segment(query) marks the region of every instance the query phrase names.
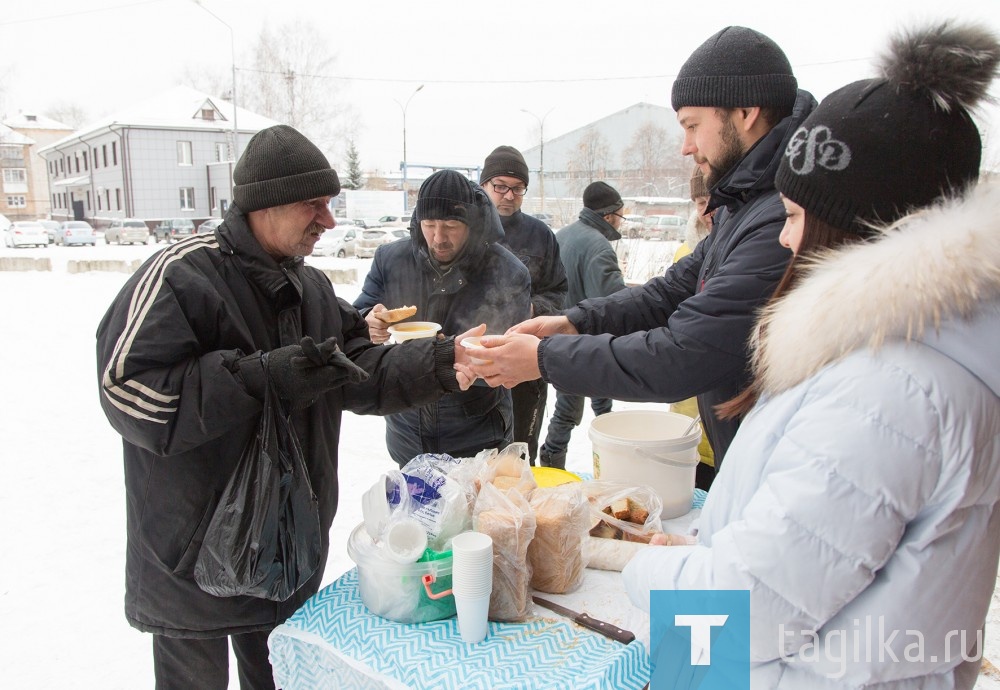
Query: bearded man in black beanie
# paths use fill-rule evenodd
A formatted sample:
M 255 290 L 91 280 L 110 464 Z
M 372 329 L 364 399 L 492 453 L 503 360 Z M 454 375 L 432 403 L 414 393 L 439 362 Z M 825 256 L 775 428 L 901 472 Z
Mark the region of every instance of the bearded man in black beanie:
M 541 376 L 559 390 L 579 395 L 636 401 L 674 402 L 695 396 L 714 453 L 717 472 L 738 427 L 738 420 L 719 420 L 713 407 L 732 398 L 749 383 L 748 338 L 758 310 L 773 292 L 791 256 L 777 241 L 786 216 L 773 182 L 781 155 L 798 126 L 815 106 L 815 98 L 799 88 L 786 55 L 770 38 L 752 29 L 731 25 L 707 39 L 684 63 L 672 88 L 672 104 L 685 133 L 682 154 L 692 156 L 704 174 L 711 193 L 708 211 L 716 209 L 713 232 L 689 255 L 646 284 L 576 305 L 562 316 L 537 318 L 516 327 L 516 332 L 536 336 L 490 353 L 494 364 L 475 370 L 492 385 L 511 385 Z M 714 472 L 699 483 L 706 489 Z M 548 338 L 559 333 L 576 337 Z
M 526 265 L 531 275 L 531 317 L 562 313 L 568 288 L 564 267 L 559 255 L 559 246 L 551 229 L 539 219 L 523 213 L 521 208 L 529 183 L 529 169 L 521 153 L 514 147 L 503 145 L 498 147 L 487 156 L 480 175 L 480 185 L 497 208 L 503 226 L 504 238 L 500 241 Z M 514 420 L 514 440 L 527 443 L 529 447 L 529 459 L 533 465 L 538 453 L 539 439 L 547 398 L 547 384 L 540 380 L 522 382 L 513 388 Z
M 110 423 L 123 437 L 127 516 L 126 617 L 133 627 L 153 634 L 156 689 L 220 689 L 228 687 L 228 637 L 236 653 L 242 690 L 274 688 L 267 646 L 267 635 L 318 590 L 329 548 L 329 531 L 337 505 L 338 438 L 342 411 L 385 414 L 433 401 L 468 384 L 453 372 L 457 347 L 454 337 L 423 341 L 404 348 L 374 346 L 362 315 L 336 295 L 326 275 L 302 263 L 324 231 L 335 225 L 328 203 L 341 190 L 337 175 L 316 146 L 292 127 L 280 125 L 260 131 L 250 140 L 234 171 L 233 204 L 215 233 L 191 236 L 155 254 L 129 279 L 104 316 L 96 335 L 101 404 Z M 283 602 L 248 596 L 216 596 L 200 589 L 193 572 L 211 516 L 249 441 L 257 432 L 267 387 L 279 396 L 296 430 L 318 510 L 319 566 L 303 585 Z
M 417 306 L 417 319 L 439 323 L 444 334 L 457 334 L 485 323 L 489 333 L 501 333 L 530 314 L 529 271 L 499 242 L 504 235 L 499 214 L 481 188 L 454 170 L 442 170 L 430 175 L 421 185 L 410 226 L 410 237 L 378 247 L 360 294 L 353 303 L 367 319 L 373 340 L 383 343 L 388 337 L 387 324 L 380 315 L 386 310 L 407 305 Z M 512 405 L 511 392 L 479 383 L 466 390 L 444 396 L 440 400 L 386 417 L 386 442 L 391 456 L 401 467 L 421 453 L 446 453 L 454 457 L 470 457 L 485 449 L 501 449 L 513 441 Z M 405 341 L 403 348 L 420 341 Z

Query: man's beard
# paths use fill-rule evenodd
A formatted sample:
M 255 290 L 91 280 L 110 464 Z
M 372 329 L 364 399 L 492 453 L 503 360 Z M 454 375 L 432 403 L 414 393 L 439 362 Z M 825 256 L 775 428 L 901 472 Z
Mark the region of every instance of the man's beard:
M 736 127 L 728 116 L 721 131 L 722 147 L 719 158 L 715 163 L 709 162 L 710 170 L 705 180 L 706 186 L 710 189 L 714 188 L 723 177 L 742 160 L 746 153 Z

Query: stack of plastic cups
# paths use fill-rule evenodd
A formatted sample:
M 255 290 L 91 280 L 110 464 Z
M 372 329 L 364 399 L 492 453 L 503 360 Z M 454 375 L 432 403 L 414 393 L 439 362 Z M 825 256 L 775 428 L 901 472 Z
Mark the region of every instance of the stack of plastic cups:
M 463 641 L 470 644 L 481 642 L 486 637 L 488 625 L 488 614 L 493 581 L 493 541 L 489 535 L 471 531 L 456 535 L 452 541 L 452 591 L 455 599 L 459 630 Z

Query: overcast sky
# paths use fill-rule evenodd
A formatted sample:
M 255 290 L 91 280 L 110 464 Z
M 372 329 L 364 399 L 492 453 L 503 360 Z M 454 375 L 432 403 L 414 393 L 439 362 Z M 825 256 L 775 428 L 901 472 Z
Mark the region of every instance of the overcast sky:
M 357 142 L 364 166 L 396 170 L 402 157 L 402 107 L 420 84 L 425 87 L 410 100 L 406 115 L 408 162 L 477 166 L 494 146 L 507 143 L 523 149 L 538 143 L 541 117 L 547 140 L 641 101 L 668 106 L 670 86 L 681 63 L 705 38 L 728 24 L 748 25 L 769 35 L 785 49 L 801 85 L 819 98 L 845 83 L 872 75 L 872 59 L 882 48 L 891 29 L 916 22 L 951 17 L 981 20 L 1000 33 L 1000 7 L 997 0 L 877 0 L 812 3 L 802 0 L 679 2 L 668 0 L 593 2 L 583 0 L 389 0 L 201 0 L 234 30 L 237 58 L 253 43 L 261 27 L 300 18 L 314 22 L 339 58 L 331 74 L 321 76 L 331 98 L 351 102 L 361 119 Z M 186 69 L 230 70 L 230 31 L 191 0 L 7 0 L 0 18 L 0 113 L 43 112 L 56 103 L 76 103 L 93 117 L 110 114 L 132 100 L 148 98 L 180 82 Z M 987 108 L 989 166 L 1000 167 L 1000 107 Z

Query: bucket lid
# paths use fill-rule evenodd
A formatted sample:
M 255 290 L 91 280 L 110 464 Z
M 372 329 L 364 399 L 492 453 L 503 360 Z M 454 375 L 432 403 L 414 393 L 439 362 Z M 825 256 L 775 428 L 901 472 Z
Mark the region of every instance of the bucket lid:
M 595 418 L 591 421 L 589 432 L 590 439 L 639 447 L 681 450 L 696 446 L 700 441 L 702 433 L 700 425 L 696 425 L 686 436 L 670 435 L 681 433 L 690 426 L 693 418 L 675 412 L 655 410 L 626 410 L 606 413 Z

